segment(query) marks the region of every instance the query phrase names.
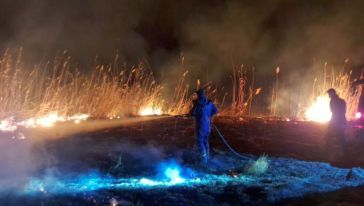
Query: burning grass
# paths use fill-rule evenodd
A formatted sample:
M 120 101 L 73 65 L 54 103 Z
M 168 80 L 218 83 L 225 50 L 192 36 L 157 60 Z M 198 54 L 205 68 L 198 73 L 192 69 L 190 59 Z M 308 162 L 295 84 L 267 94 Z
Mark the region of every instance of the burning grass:
M 137 116 L 169 114 L 186 114 L 191 106 L 190 89 L 187 78 L 188 71 L 184 66 L 184 57 L 181 58 L 181 72 L 176 84 L 174 93 L 169 98 L 167 103 L 162 96 L 163 85 L 156 82 L 152 72 L 143 63 L 131 68 L 118 68 L 116 63 L 108 65 L 96 65 L 94 69 L 87 73 L 81 71 L 72 65 L 71 57 L 65 52 L 57 57 L 51 62 L 42 62 L 29 69 L 23 62 L 21 50 L 16 56 L 7 51 L 3 55 L 0 62 L 0 118 L 1 122 L 0 127 L 2 131 L 15 130 L 20 126 L 33 127 L 52 127 L 56 122 L 73 121 L 77 123 L 90 117 L 97 118 L 119 118 L 127 116 Z M 234 115 L 245 115 L 250 109 L 252 100 L 255 95 L 259 94 L 260 89 L 255 90 L 251 86 L 247 95 L 247 76 L 242 67 L 239 70 L 234 68 L 232 99 L 232 104 L 223 110 L 223 114 Z M 218 89 L 211 81 L 201 87 L 199 79 L 196 88 L 205 87 L 209 96 L 220 106 L 224 106 L 227 93 L 221 97 Z M 114 62 L 117 62 L 117 55 Z
M 141 113 L 146 113 L 150 114 L 161 113 L 161 109 L 163 102 L 161 95 L 162 86 L 156 83 L 152 73 L 142 64 L 130 69 L 118 68 L 112 65 L 97 65 L 91 73 L 87 74 L 82 73 L 76 68 L 71 68 L 70 57 L 65 53 L 58 57 L 52 62 L 43 62 L 36 65 L 31 69 L 25 67 L 21 59 L 21 52 L 16 58 L 6 51 L 0 62 L 0 107 L 1 119 L 11 117 L 22 120 L 52 115 L 56 119 L 64 120 L 75 115 L 86 114 L 93 117 L 111 117 L 137 115 Z M 41 121 L 41 119 L 31 121 Z
M 38 126 L 51 126 L 60 121 L 75 121 L 76 123 L 89 117 L 114 119 L 129 116 L 170 114 L 174 115 L 187 113 L 191 105 L 190 95 L 191 91 L 187 78 L 188 72 L 184 65 L 184 58 L 182 55 L 180 72 L 175 87 L 174 93 L 166 101 L 162 95 L 163 85 L 155 80 L 152 72 L 143 63 L 131 68 L 119 68 L 117 63 L 106 65 L 96 65 L 94 69 L 87 73 L 81 71 L 72 65 L 70 56 L 66 52 L 58 56 L 51 62 L 42 62 L 31 68 L 25 66 L 22 60 L 21 50 L 16 57 L 9 52 L 4 53 L 0 62 L 0 124 L 1 131 L 14 130 L 14 124 L 31 127 Z M 339 95 L 347 101 L 347 115 L 349 119 L 355 118 L 361 88 L 352 89 L 352 78 L 351 73 L 336 73 L 332 70 L 331 75 L 327 75 L 325 63 L 324 75 L 319 82 L 316 77 L 313 86 L 311 100 L 306 108 L 299 113 L 297 117 L 312 121 L 325 122 L 329 121 L 331 114 L 329 110 L 329 100 L 326 94 L 326 90 L 332 87 L 336 89 Z M 223 88 L 218 88 L 211 82 L 202 85 L 198 79 L 196 88 L 205 87 L 210 98 L 220 107 L 220 115 L 241 116 L 251 115 L 251 110 L 254 98 L 261 93 L 262 89 L 254 86 L 254 67 L 251 73 L 244 67 L 233 67 L 232 84 L 232 90 L 230 94 L 222 92 Z M 276 86 L 272 97 L 271 114 L 275 116 L 277 112 L 278 84 L 279 67 L 277 68 Z M 230 96 L 232 100 L 225 100 Z M 118 61 L 117 55 L 114 62 Z
M 41 62 L 31 67 L 26 66 L 22 60 L 22 50 L 16 55 L 7 51 L 3 55 L 0 62 L 0 120 L 9 119 L 10 118 L 18 124 L 45 126 L 54 124 L 59 121 L 70 121 L 76 115 L 97 118 L 108 118 L 112 119 L 127 116 L 173 114 L 186 114 L 191 106 L 190 89 L 187 78 L 188 72 L 184 65 L 184 57 L 181 56 L 180 73 L 176 83 L 174 93 L 169 97 L 167 103 L 162 96 L 163 85 L 156 82 L 152 72 L 143 63 L 131 68 L 117 68 L 118 63 L 106 65 L 96 65 L 94 69 L 87 73 L 83 72 L 72 64 L 71 57 L 65 52 L 57 57 L 51 62 Z M 222 113 L 228 115 L 246 115 L 250 111 L 253 99 L 262 89 L 255 89 L 253 84 L 249 86 L 246 69 L 241 68 L 234 68 L 233 82 L 231 96 L 231 105 L 224 106 L 228 93 L 221 95 L 219 89 L 211 82 L 201 86 L 198 79 L 196 88 L 204 87 L 212 100 L 222 108 Z M 2 122 L 2 128 L 6 124 L 10 121 Z M 41 123 L 47 116 L 46 121 L 51 123 Z M 118 61 L 117 55 L 114 62 Z
M 361 92 L 361 88 L 353 88 L 352 85 L 353 79 L 352 72 L 345 73 L 345 72 L 336 73 L 332 70 L 331 74 L 327 75 L 326 68 L 326 63 L 325 65 L 323 77 L 321 82 L 316 77 L 313 83 L 313 87 L 311 100 L 311 104 L 306 110 L 304 114 L 305 119 L 312 121 L 321 122 L 328 122 L 331 118 L 331 113 L 329 105 L 330 100 L 326 92 L 329 88 L 333 88 L 337 91 L 338 95 L 346 101 L 347 105 L 347 112 L 346 114 L 347 118 L 351 120 L 356 118 L 356 115 L 358 107 L 359 99 Z
M 227 107 L 223 111 L 223 115 L 236 116 L 250 115 L 251 113 L 252 103 L 255 96 L 259 95 L 262 89 L 260 88 L 254 88 L 254 67 L 252 71 L 253 73 L 252 80 L 250 86 L 248 83 L 248 78 L 247 71 L 242 64 L 240 68 L 234 67 L 233 70 L 232 82 L 231 105 Z M 224 104 L 226 95 L 223 99 L 221 104 Z

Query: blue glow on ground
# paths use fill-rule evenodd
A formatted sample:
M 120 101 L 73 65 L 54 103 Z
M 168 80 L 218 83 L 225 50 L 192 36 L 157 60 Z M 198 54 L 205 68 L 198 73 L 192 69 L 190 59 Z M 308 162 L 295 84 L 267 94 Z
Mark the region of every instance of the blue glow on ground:
M 165 171 L 165 176 L 170 179 L 170 183 L 173 184 L 175 184 L 184 183 L 186 180 L 180 176 L 180 170 L 177 168 L 172 168 L 168 167 Z
M 176 164 L 165 164 L 160 168 L 163 168 L 163 173 L 152 178 L 147 177 L 133 178 L 119 178 L 94 172 L 82 175 L 76 175 L 65 177 L 53 177 L 49 176 L 31 179 L 24 189 L 21 193 L 25 195 L 54 194 L 66 194 L 85 193 L 103 190 L 150 190 L 173 187 L 196 188 L 203 186 L 204 190 L 219 190 L 231 186 L 239 186 L 239 188 L 260 187 L 266 194 L 266 200 L 272 202 L 290 197 L 298 197 L 303 196 L 309 193 L 328 192 L 340 189 L 346 187 L 358 186 L 364 184 L 364 170 L 360 168 L 345 169 L 333 167 L 327 163 L 299 161 L 298 160 L 282 158 L 269 158 L 269 167 L 265 173 L 261 174 L 253 174 L 246 172 L 240 172 L 235 175 L 221 174 L 214 174 L 210 172 L 198 172 L 191 169 L 182 168 Z M 188 174 L 193 173 L 198 174 L 194 176 L 185 175 L 187 170 Z M 241 162 L 242 166 L 247 166 L 245 162 Z
M 169 167 L 165 168 L 164 175 L 166 179 L 163 181 L 157 181 L 145 178 L 141 178 L 139 182 L 141 185 L 150 186 L 161 186 L 165 185 L 166 186 L 179 184 L 187 182 L 186 181 L 186 179 L 182 177 L 181 178 L 180 172 L 181 174 L 181 170 L 180 168 L 176 166 L 171 166 L 173 167 Z
M 64 179 L 49 178 L 49 177 L 41 179 L 35 178 L 30 181 L 25 187 L 23 194 L 37 194 L 41 193 L 54 194 L 70 193 L 89 192 L 100 190 L 115 189 L 142 189 L 165 188 L 176 186 L 190 186 L 214 184 L 217 182 L 227 182 L 232 180 L 231 176 L 223 175 L 205 175 L 204 179 L 196 178 L 185 178 L 180 175 L 180 170 L 174 167 L 169 167 L 165 169 L 165 178 L 161 179 L 151 179 L 143 177 L 141 178 L 115 178 L 111 176 L 105 176 L 95 173 L 91 173 L 86 175 L 76 176 Z M 250 179 L 241 175 L 239 181 L 243 182 Z M 237 177 L 232 179 L 237 180 Z
M 141 184 L 145 185 L 154 186 L 158 185 L 158 182 L 145 178 L 141 178 L 143 179 L 140 179 L 139 183 L 140 181 L 140 185 Z

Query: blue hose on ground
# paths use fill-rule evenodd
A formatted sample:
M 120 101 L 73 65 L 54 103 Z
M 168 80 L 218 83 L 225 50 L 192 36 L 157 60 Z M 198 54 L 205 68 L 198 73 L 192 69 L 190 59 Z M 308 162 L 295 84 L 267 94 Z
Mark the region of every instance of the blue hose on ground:
M 231 152 L 236 156 L 242 159 L 254 159 L 254 157 L 253 155 L 249 155 L 247 154 L 243 155 L 238 152 L 231 147 L 220 131 L 217 126 L 213 123 L 212 124 L 213 128 L 214 127 L 220 138 L 224 144 L 230 151 Z M 188 117 L 191 115 L 175 115 L 174 117 L 176 118 L 183 117 Z
M 240 158 L 245 159 L 249 159 L 254 157 L 251 155 L 243 155 L 238 152 L 231 147 L 220 131 L 217 126 L 213 123 L 212 124 L 219 136 L 222 141 L 227 148 L 235 155 Z

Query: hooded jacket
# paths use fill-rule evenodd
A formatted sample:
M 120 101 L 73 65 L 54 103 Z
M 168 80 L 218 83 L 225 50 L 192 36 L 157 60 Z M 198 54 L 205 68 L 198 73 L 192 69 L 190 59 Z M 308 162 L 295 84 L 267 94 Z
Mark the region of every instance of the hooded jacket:
M 332 115 L 330 123 L 333 126 L 345 126 L 346 122 L 346 116 L 345 118 L 346 110 L 346 102 L 342 99 L 340 98 L 336 95 L 335 95 L 331 98 L 330 103 L 330 109 L 332 113 Z
M 195 118 L 195 122 L 196 130 L 198 136 L 205 136 L 210 134 L 211 132 L 211 117 L 218 113 L 218 111 L 216 107 L 213 103 L 212 101 L 208 100 L 205 94 L 203 93 L 198 93 L 198 98 L 194 103 L 193 107 L 190 112 L 191 115 Z

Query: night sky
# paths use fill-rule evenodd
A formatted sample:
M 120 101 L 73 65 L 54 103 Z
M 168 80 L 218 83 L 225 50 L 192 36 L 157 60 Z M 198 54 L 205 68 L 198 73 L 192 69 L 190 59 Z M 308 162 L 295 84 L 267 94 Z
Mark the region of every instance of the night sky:
M 160 0 L 110 0 L 106 1 L 96 0 L 40 0 L 36 1 L 0 0 L 0 46 L 2 50 L 9 48 L 15 50 L 22 46 L 28 58 L 38 61 L 42 58 L 53 58 L 59 51 L 68 50 L 74 61 L 84 66 L 93 63 L 96 55 L 102 63 L 110 63 L 118 51 L 123 64 L 134 65 L 141 61 L 147 62 L 156 74 L 166 79 L 174 75 L 182 52 L 192 76 L 203 80 L 226 81 L 233 65 L 245 64 L 248 69 L 255 65 L 258 80 L 269 79 L 274 80 L 275 67 L 280 66 L 282 75 L 286 75 L 288 85 L 302 78 L 312 79 L 315 71 L 321 71 L 325 61 L 339 69 L 343 68 L 344 60 L 350 58 L 345 69 L 360 69 L 364 62 L 364 1 L 303 0 L 299 1 L 289 0 L 272 0 L 262 1 L 240 0 L 186 0 L 182 1 Z

